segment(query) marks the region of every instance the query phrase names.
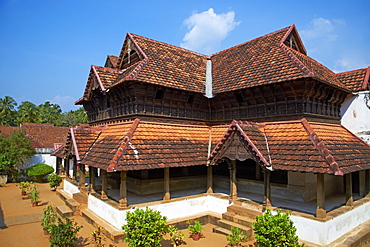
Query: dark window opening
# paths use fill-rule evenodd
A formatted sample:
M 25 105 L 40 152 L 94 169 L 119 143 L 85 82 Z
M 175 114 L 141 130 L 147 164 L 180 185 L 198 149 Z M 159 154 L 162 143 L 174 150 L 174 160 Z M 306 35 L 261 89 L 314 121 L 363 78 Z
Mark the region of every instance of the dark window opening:
M 194 101 L 194 95 L 189 95 L 187 101 L 188 104 L 192 104 Z
M 242 161 L 237 160 L 236 165 L 236 169 L 237 173 L 236 174 L 237 178 L 241 178 L 253 180 L 259 180 L 263 179 L 262 170 L 259 166 L 258 168 L 257 165 L 255 161 L 251 159 L 246 159 L 248 160 Z M 258 171 L 258 175 L 257 173 Z
M 164 94 L 164 90 L 161 90 L 159 88 L 156 92 L 155 99 L 163 99 Z
M 239 101 L 240 103 L 245 102 L 245 100 L 241 93 L 237 93 L 236 95 L 235 93 L 235 97 L 238 103 Z
M 229 174 L 228 164 L 224 161 L 214 166 L 213 167 L 213 174 L 220 176 L 227 177 L 231 176 Z
M 288 172 L 286 171 L 276 170 L 272 172 L 271 173 L 270 181 L 271 183 L 288 184 Z

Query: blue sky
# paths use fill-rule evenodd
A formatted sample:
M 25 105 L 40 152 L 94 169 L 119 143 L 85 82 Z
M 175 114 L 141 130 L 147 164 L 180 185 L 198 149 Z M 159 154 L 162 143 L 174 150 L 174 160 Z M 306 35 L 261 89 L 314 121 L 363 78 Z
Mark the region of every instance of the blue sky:
M 46 101 L 59 104 L 63 111 L 75 110 L 74 101 L 82 96 L 91 65 L 103 66 L 107 55 L 118 55 L 127 31 L 170 44 L 187 48 L 205 54 L 210 54 L 230 47 L 294 24 L 296 25 L 309 55 L 333 71 L 341 72 L 370 66 L 370 17 L 369 13 L 370 1 L 366 0 L 338 1 L 289 1 L 252 1 L 246 0 L 232 1 L 206 0 L 169 1 L 83 0 L 0 0 L 0 97 L 9 96 L 13 97 L 19 105 L 22 101 L 30 101 L 38 105 Z

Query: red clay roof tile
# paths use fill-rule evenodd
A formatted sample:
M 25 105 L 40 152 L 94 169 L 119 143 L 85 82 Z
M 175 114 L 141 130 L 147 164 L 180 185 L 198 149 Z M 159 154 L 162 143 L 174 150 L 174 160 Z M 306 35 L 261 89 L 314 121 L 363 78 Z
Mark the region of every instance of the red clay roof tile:
M 369 89 L 370 65 L 369 67 L 361 69 L 346 72 L 340 73 L 337 74 L 338 79 L 340 79 L 346 87 L 352 91 L 356 91 L 355 92 L 363 90 L 369 90 Z

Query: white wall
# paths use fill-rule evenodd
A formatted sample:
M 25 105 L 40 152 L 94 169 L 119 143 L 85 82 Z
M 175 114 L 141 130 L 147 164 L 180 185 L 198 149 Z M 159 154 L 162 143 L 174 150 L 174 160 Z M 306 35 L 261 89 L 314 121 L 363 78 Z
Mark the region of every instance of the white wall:
M 342 105 L 340 114 L 342 118 L 341 119 L 341 124 L 355 134 L 361 138 L 369 144 L 370 144 L 370 109 L 366 106 L 365 99 L 365 94 L 370 92 L 368 91 L 358 92 L 358 93 L 354 95 L 348 95 L 346 99 Z
M 301 240 L 321 245 L 326 245 L 332 242 L 354 228 L 368 220 L 370 220 L 370 201 L 352 210 L 342 214 L 328 221 L 322 222 L 298 216 L 294 215 L 291 215 L 291 218 L 294 224 L 297 229 L 297 234 Z
M 227 207 L 230 205 L 228 199 L 222 199 L 207 195 L 200 197 L 173 202 L 165 203 L 159 203 L 148 207 L 160 212 L 164 216 L 169 220 L 190 216 L 205 212 L 210 211 L 221 214 L 227 211 Z M 135 208 L 130 209 L 126 210 L 119 210 L 111 206 L 106 202 L 102 201 L 91 195 L 89 195 L 88 200 L 88 208 L 92 211 L 97 215 L 107 221 L 111 224 L 118 229 L 122 229 L 122 225 L 126 224 L 126 211 L 135 211 Z

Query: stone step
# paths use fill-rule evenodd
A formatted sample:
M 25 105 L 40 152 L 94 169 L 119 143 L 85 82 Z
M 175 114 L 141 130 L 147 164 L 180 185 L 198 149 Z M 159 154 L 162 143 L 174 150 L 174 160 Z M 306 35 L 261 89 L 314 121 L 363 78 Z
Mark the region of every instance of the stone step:
M 224 228 L 231 231 L 231 228 L 234 227 L 239 228 L 249 237 L 251 237 L 253 233 L 252 228 L 246 226 L 233 222 L 226 220 L 222 219 L 218 221 L 218 226 L 222 228 Z
M 76 201 L 77 200 L 71 199 L 67 199 L 66 202 L 65 202 L 68 207 L 72 210 L 74 215 L 78 215 L 80 214 L 81 204 Z
M 227 229 L 220 227 L 215 227 L 214 229 L 213 227 L 213 232 L 225 235 L 230 235 L 231 233 L 231 231 Z
M 65 202 L 66 200 L 71 198 L 71 196 L 62 189 L 57 189 L 57 190 L 56 192 L 59 197 Z
M 81 193 L 74 193 L 73 195 L 73 199 L 79 203 L 82 204 L 87 204 L 88 200 L 88 199 L 87 195 L 85 195 Z
M 57 213 L 62 217 L 69 217 L 73 216 L 73 211 L 66 205 L 59 205 L 61 206 L 57 206 L 56 209 Z
M 104 229 L 103 233 L 109 238 L 115 242 L 117 243 L 119 240 L 124 238 L 124 235 L 122 230 L 121 229 L 117 229 L 110 224 L 106 221 L 95 214 L 95 213 L 88 209 L 83 209 L 81 210 L 81 214 L 85 219 L 85 220 L 94 226 L 98 225 Z
M 255 220 L 230 212 L 225 212 L 227 213 L 222 214 L 222 219 L 223 219 L 240 224 L 248 227 L 252 228 L 252 224 Z
M 255 220 L 257 215 L 258 216 L 262 215 L 264 214 L 260 211 L 258 211 L 248 208 L 246 208 L 242 206 L 234 205 L 232 205 L 227 208 L 227 210 L 228 212 L 235 213 L 235 214 L 243 216 L 250 219 Z

